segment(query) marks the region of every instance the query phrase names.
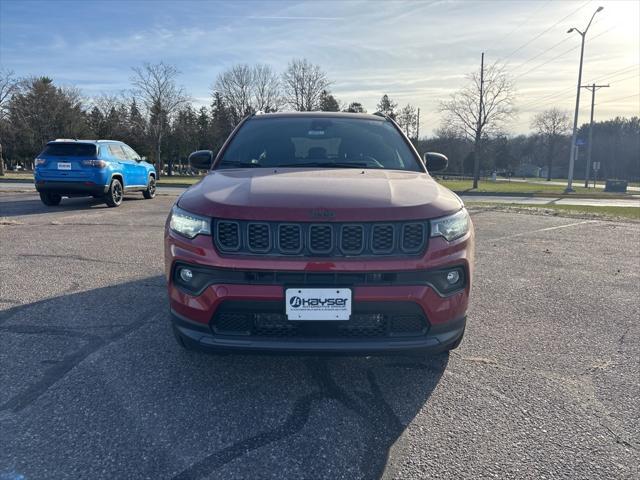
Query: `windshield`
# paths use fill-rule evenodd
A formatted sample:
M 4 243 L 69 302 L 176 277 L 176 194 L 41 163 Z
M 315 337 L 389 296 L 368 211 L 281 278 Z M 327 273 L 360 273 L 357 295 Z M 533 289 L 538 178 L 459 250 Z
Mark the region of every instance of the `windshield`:
M 48 144 L 40 155 L 43 156 L 52 156 L 75 157 L 92 157 L 96 156 L 96 146 L 88 143 L 51 143 L 53 144 Z
M 296 117 L 283 117 L 266 119 L 252 119 L 246 122 L 234 137 L 215 168 L 295 167 L 308 168 L 364 168 L 423 171 L 415 156 L 391 122 L 358 118 Z

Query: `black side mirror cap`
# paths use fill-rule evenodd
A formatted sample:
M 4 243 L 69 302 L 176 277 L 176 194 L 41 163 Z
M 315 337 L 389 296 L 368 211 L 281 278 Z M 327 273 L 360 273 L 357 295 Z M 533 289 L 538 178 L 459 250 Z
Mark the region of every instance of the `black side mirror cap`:
M 204 170 L 209 170 L 211 167 L 214 159 L 212 150 L 199 150 L 201 151 L 196 151 L 190 154 L 188 160 L 190 166 L 195 169 Z
M 446 169 L 448 165 L 448 158 L 444 155 L 440 153 L 432 152 L 426 152 L 423 156 L 425 165 L 429 171 L 441 171 Z

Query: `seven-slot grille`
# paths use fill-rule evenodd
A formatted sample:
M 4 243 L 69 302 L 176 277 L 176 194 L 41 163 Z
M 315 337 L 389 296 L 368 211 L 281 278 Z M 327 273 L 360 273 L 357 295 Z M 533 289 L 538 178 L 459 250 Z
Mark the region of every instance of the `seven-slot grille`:
M 224 254 L 236 254 L 288 256 L 325 256 L 338 257 L 371 256 L 417 255 L 423 253 L 427 245 L 428 235 L 428 222 L 412 221 L 407 222 L 327 223 L 255 222 L 218 219 L 214 221 L 214 242 L 219 251 Z

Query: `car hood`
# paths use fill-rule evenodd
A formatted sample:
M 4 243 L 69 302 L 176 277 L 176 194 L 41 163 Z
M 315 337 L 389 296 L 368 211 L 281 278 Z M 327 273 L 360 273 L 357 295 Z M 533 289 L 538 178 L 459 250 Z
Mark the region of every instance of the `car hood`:
M 463 206 L 458 196 L 440 185 L 425 173 L 389 170 L 357 169 L 278 169 L 254 168 L 250 169 L 229 169 L 212 171 L 199 182 L 184 192 L 178 201 L 180 207 L 197 214 L 211 217 L 246 220 L 311 221 L 389 221 L 433 218 L 453 213 Z

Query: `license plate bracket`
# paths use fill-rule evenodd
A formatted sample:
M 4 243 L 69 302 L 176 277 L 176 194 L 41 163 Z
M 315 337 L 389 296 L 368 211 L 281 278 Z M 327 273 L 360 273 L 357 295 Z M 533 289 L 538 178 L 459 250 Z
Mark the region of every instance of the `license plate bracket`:
M 337 288 L 286 288 L 285 295 L 286 312 L 288 320 L 293 321 L 346 321 L 350 319 L 352 308 L 352 290 L 349 288 Z

